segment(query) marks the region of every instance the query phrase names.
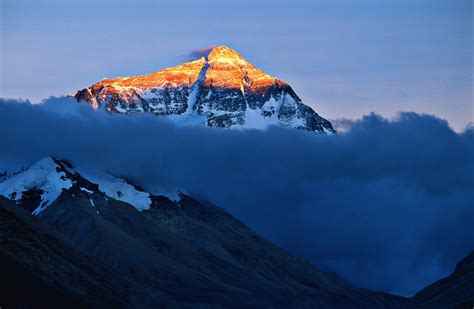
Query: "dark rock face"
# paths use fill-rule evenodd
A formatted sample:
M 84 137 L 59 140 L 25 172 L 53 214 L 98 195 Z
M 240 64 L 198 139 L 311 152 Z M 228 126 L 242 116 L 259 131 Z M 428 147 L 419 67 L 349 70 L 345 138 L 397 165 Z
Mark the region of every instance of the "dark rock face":
M 19 201 L 20 206 L 29 212 L 32 212 L 39 207 L 40 207 L 41 203 L 41 195 L 45 192 L 40 188 L 32 188 L 23 192 L 22 195 L 21 199 Z M 11 197 L 15 198 L 15 195 Z
M 264 128 L 270 124 L 322 133 L 335 133 L 331 123 L 317 114 L 313 109 L 304 104 L 288 84 L 257 69 L 236 52 L 225 46 L 213 48 L 207 57 L 172 68 L 159 71 L 149 75 L 104 80 L 77 92 L 74 97 L 78 102 L 85 102 L 97 109 L 103 109 L 112 113 L 152 113 L 158 116 L 166 116 L 172 120 L 181 123 L 198 123 L 214 127 L 237 127 Z
M 429 308 L 461 308 L 472 309 L 474 306 L 474 250 L 458 264 L 454 272 L 447 277 L 437 281 L 423 289 L 412 298 L 421 306 Z
M 114 307 L 119 307 L 129 303 L 128 283 L 117 275 L 98 260 L 88 255 L 77 247 L 42 223 L 37 221 L 29 214 L 7 199 L 0 197 L 0 273 L 0 306 L 7 308 L 14 307 L 84 308 L 103 305 Z

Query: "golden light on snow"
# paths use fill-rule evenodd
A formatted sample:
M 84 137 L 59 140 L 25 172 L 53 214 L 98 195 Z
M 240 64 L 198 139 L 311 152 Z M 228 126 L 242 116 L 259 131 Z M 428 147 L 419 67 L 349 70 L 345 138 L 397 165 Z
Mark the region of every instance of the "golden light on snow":
M 119 91 L 124 88 L 132 87 L 146 89 L 146 88 L 190 86 L 196 81 L 201 71 L 206 69 L 203 85 L 223 88 L 228 88 L 241 89 L 245 82 L 251 90 L 257 90 L 274 85 L 275 83 L 284 84 L 283 82 L 275 78 L 256 68 L 235 51 L 225 46 L 220 46 L 212 48 L 207 57 L 203 57 L 197 60 L 185 63 L 175 67 L 164 69 L 148 75 L 143 75 L 128 77 L 121 77 L 112 79 L 104 78 L 102 81 L 91 86 L 92 93 L 104 87 L 108 87 L 113 93 L 113 89 Z

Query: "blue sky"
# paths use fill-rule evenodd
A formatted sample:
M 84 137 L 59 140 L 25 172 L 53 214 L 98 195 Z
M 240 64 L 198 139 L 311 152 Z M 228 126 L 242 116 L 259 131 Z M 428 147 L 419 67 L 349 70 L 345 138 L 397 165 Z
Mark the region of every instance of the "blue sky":
M 0 97 L 21 98 L 37 101 L 50 96 L 70 94 L 105 77 L 124 76 L 148 73 L 179 64 L 191 50 L 213 45 L 227 45 L 235 49 L 256 66 L 290 83 L 305 103 L 313 107 L 325 118 L 356 118 L 373 111 L 386 116 L 393 116 L 399 111 L 413 111 L 433 114 L 446 119 L 455 129 L 460 130 L 473 119 L 472 102 L 472 4 L 470 0 L 438 1 L 249 1 L 228 2 L 220 1 L 170 2 L 148 1 L 47 1 L 2 0 L 1 5 L 1 24 Z

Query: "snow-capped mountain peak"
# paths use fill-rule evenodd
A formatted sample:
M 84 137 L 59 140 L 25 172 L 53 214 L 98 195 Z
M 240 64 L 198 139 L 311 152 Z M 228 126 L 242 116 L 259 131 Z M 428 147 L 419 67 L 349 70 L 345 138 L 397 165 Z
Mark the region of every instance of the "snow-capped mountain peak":
M 91 196 L 96 193 L 106 198 L 112 198 L 130 204 L 140 211 L 149 209 L 153 202 L 153 199 L 157 196 L 163 196 L 175 203 L 179 202 L 181 195 L 181 191 L 175 190 L 161 190 L 152 194 L 147 192 L 124 179 L 105 172 L 95 172 L 80 170 L 65 161 L 48 156 L 25 169 L 8 177 L 0 183 L 0 196 L 4 196 L 14 201 L 35 215 L 40 214 L 60 197 L 63 191 L 70 191 L 74 194 L 87 194 Z M 94 205 L 93 199 L 90 198 L 91 204 Z
M 335 133 L 331 123 L 317 114 L 312 108 L 304 104 L 288 84 L 258 69 L 230 47 L 223 46 L 213 47 L 204 57 L 175 67 L 161 70 L 151 74 L 103 80 L 77 92 L 74 97 L 77 101 L 89 103 L 94 109 L 103 109 L 111 113 L 152 113 L 182 124 L 201 124 L 213 127 L 240 128 L 266 128 L 269 124 L 324 133 Z
M 210 63 L 225 63 L 229 65 L 232 65 L 255 69 L 254 66 L 247 61 L 238 53 L 234 50 L 226 46 L 217 46 L 210 49 L 208 55 L 204 57 Z

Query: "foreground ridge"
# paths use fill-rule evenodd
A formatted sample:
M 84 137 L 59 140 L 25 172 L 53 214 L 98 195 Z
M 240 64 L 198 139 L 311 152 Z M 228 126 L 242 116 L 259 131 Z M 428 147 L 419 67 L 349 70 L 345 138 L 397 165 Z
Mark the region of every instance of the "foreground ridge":
M 0 226 L 0 271 L 5 282 L 15 283 L 9 285 L 10 298 L 0 288 L 0 301 L 9 300 L 11 305 L 23 304 L 31 297 L 41 304 L 57 300 L 62 307 L 81 300 L 88 307 L 104 306 L 109 307 L 169 307 L 313 308 L 410 308 L 409 300 L 400 297 L 356 288 L 336 276 L 322 272 L 312 265 L 265 240 L 223 209 L 181 193 L 177 196 L 148 192 L 124 179 L 86 175 L 66 161 L 57 158 L 47 157 L 28 168 L 8 177 L 0 185 Z

